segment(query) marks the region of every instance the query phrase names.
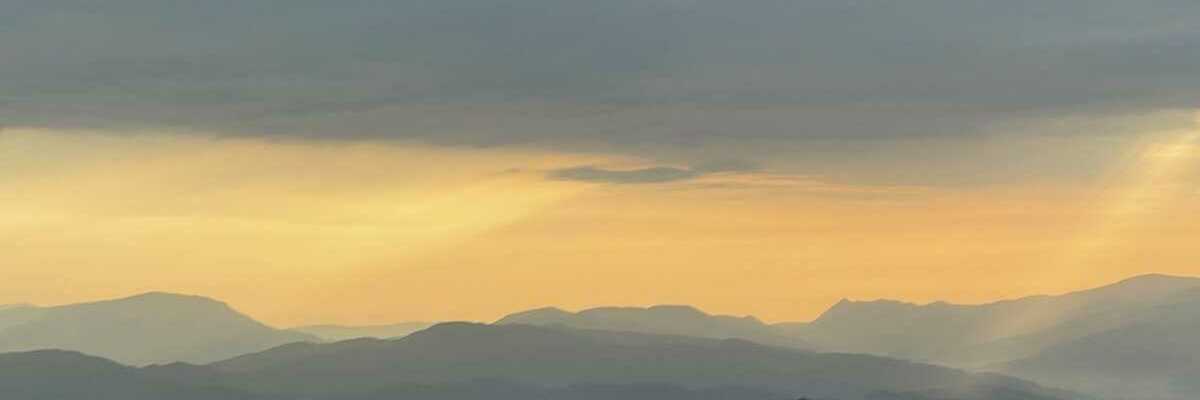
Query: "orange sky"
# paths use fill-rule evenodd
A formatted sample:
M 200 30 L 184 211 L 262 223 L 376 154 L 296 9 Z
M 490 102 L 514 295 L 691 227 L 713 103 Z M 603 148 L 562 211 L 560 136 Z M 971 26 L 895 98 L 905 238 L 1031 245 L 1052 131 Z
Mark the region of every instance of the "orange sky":
M 591 164 L 628 168 L 650 165 L 643 160 L 599 154 L 575 154 L 532 149 L 440 147 L 403 142 L 272 141 L 264 139 L 213 139 L 204 135 L 149 132 L 136 135 L 8 129 L 0 136 L 0 303 L 60 304 L 162 290 L 213 296 L 271 324 L 343 323 L 356 324 L 439 319 L 492 320 L 508 312 L 549 305 L 576 308 L 600 305 L 692 304 L 713 312 L 756 315 L 771 321 L 811 319 L 841 297 L 970 302 L 1091 287 L 1146 272 L 1200 275 L 1194 239 L 1200 235 L 1200 193 L 1197 189 L 1199 131 L 1147 132 L 1099 180 L 1057 181 L 1036 179 L 994 185 L 950 186 L 838 182 L 782 169 L 714 174 L 693 180 L 659 184 L 605 184 L 547 180 L 545 170 Z

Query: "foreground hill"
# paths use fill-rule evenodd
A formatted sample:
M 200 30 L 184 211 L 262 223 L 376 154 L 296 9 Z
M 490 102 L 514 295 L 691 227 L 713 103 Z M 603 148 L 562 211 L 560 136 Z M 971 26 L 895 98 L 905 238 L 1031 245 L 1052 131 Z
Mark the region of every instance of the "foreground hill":
M 180 361 L 199 363 L 211 362 L 292 342 L 317 340 L 310 335 L 274 329 L 237 312 L 221 302 L 201 297 L 159 293 L 150 293 L 122 299 L 45 308 L 25 307 L 0 311 L 0 352 L 8 352 L 47 349 L 73 350 L 114 360 L 126 364 L 139 365 Z
M 428 328 L 435 324 L 427 322 L 405 322 L 396 324 L 365 326 L 317 325 L 298 327 L 289 330 L 316 337 L 327 342 L 333 342 L 359 338 L 376 338 L 380 339 L 397 338 Z
M 263 397 L 231 389 L 159 380 L 138 369 L 124 366 L 105 359 L 85 355 L 75 352 L 46 350 L 33 352 L 0 354 L 0 398 L 7 400 L 155 400 L 159 399 L 186 400 L 269 400 Z
M 1068 398 L 1065 394 L 1048 390 L 1014 379 L 972 374 L 946 368 L 872 356 L 812 353 L 742 341 L 541 327 L 525 325 L 489 325 L 448 322 L 397 340 L 362 339 L 328 344 L 295 343 L 209 365 L 215 371 L 229 377 L 229 386 L 261 394 L 316 398 L 376 393 L 403 384 L 442 385 L 482 379 L 558 388 L 574 385 L 621 385 L 650 382 L 692 390 L 739 387 L 786 395 L 849 400 L 882 399 L 935 399 L 938 393 L 954 393 L 959 400 L 1040 399 Z M 998 393 L 1016 393 L 1018 397 L 999 397 Z
M 543 308 L 511 314 L 497 321 L 497 325 L 520 324 L 547 326 L 561 326 L 581 329 L 604 330 L 726 339 L 743 339 L 765 344 L 807 349 L 812 347 L 803 340 L 783 333 L 751 316 L 739 317 L 707 314 L 691 306 L 664 305 L 645 308 L 629 307 L 606 307 L 589 309 L 573 313 L 555 308 Z
M 301 399 L 322 400 L 588 400 L 790 400 L 797 397 L 779 392 L 739 385 L 708 385 L 693 387 L 678 384 L 635 381 L 628 383 L 577 383 L 562 385 L 544 385 L 500 379 L 474 379 L 451 382 L 411 383 L 411 378 L 401 375 L 393 376 L 390 382 L 369 388 L 361 386 L 350 376 L 326 375 L 322 380 L 333 385 L 326 390 L 314 391 L 290 387 L 312 377 L 274 377 L 289 384 L 256 394 L 244 388 L 247 381 L 262 377 L 217 367 L 180 364 L 134 368 L 75 352 L 45 350 L 32 352 L 0 354 L 0 392 L 5 400 L 291 400 Z M 1056 400 L 1069 398 L 1015 380 L 984 377 L 971 377 L 947 386 L 906 391 L 876 392 L 860 398 L 872 400 Z M 856 385 L 862 382 L 845 382 Z
M 66 351 L 44 350 L 32 352 L 0 354 L 0 392 L 6 400 L 294 400 L 298 397 L 258 395 L 222 386 L 225 376 L 207 367 L 178 364 L 140 368 L 128 367 L 104 359 Z M 778 394 L 746 388 L 729 387 L 694 390 L 665 384 L 574 385 L 563 387 L 544 387 L 501 381 L 479 380 L 459 383 L 434 385 L 398 384 L 377 391 L 321 397 L 322 400 L 390 400 L 394 399 L 441 400 L 715 400 L 741 399 L 784 400 L 788 398 Z

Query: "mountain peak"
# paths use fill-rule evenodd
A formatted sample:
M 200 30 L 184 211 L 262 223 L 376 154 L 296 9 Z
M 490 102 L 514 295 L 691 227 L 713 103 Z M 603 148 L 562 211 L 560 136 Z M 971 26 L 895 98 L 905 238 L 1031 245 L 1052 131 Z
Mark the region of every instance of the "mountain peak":
M 708 316 L 711 315 L 691 305 L 681 305 L 666 304 L 662 305 L 656 305 L 648 307 L 647 310 L 665 312 L 679 314 L 687 314 L 699 316 Z
M 153 291 L 126 297 L 66 306 L 71 307 L 121 309 L 137 310 L 145 315 L 150 315 L 160 313 L 177 313 L 184 310 L 191 312 L 203 312 L 207 314 L 221 314 L 236 315 L 242 318 L 250 319 L 231 307 L 227 303 L 211 298 L 202 296 L 181 294 L 158 291 Z
M 1200 278 L 1194 277 L 1156 273 L 1151 273 L 1132 277 L 1119 281 L 1113 285 L 1143 284 L 1189 284 L 1200 285 Z
M 495 324 L 537 324 L 548 323 L 561 320 L 575 316 L 575 314 L 556 307 L 544 307 L 513 313 L 505 316 L 495 322 Z
M 144 301 L 159 302 L 163 301 L 182 302 L 199 302 L 224 304 L 223 302 L 204 296 L 184 294 L 161 291 L 151 291 L 115 300 L 119 301 L 123 300 L 128 301 Z
M 1200 278 L 1168 275 L 1164 274 L 1146 274 L 1133 277 L 1105 286 L 1080 292 L 1080 294 L 1089 295 L 1114 296 L 1129 298 L 1137 298 L 1145 296 L 1152 297 L 1167 295 L 1171 293 L 1186 290 L 1200 288 Z
M 859 311 L 866 310 L 878 310 L 882 312 L 902 310 L 907 310 L 922 307 L 917 304 L 894 300 L 881 299 L 861 301 L 843 298 L 828 309 L 822 316 L 835 314 L 851 310 Z

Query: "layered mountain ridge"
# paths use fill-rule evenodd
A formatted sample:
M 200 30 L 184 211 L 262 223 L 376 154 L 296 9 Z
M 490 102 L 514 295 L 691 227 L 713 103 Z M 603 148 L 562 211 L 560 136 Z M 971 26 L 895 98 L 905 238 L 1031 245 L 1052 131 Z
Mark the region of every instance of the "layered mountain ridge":
M 365 389 L 393 391 L 388 379 L 403 375 L 416 380 L 406 389 L 431 395 L 466 395 L 469 381 L 493 379 L 516 392 L 569 395 L 558 390 L 576 385 L 625 385 L 635 379 L 671 385 L 690 394 L 719 386 L 742 387 L 782 394 L 826 395 L 840 398 L 924 393 L 933 399 L 964 391 L 948 379 L 936 379 L 923 387 L 908 387 L 882 377 L 918 371 L 980 383 L 979 376 L 931 365 L 1002 373 L 1047 385 L 1114 398 L 1192 399 L 1200 395 L 1200 368 L 1200 297 L 1200 279 L 1149 274 L 1094 289 L 1054 296 L 1037 296 L 978 305 L 963 305 L 938 302 L 922 305 L 886 300 L 864 301 L 842 300 L 812 322 L 767 324 L 751 316 L 712 315 L 690 306 L 602 307 L 573 312 L 551 307 L 510 314 L 491 325 L 467 323 L 410 323 L 361 327 L 319 326 L 281 330 L 264 325 L 218 301 L 201 297 L 155 292 L 120 299 L 54 307 L 15 305 L 0 307 L 0 353 L 55 349 L 76 351 L 134 366 L 162 364 L 138 374 L 188 385 L 203 382 L 254 396 L 281 395 L 269 387 L 338 386 L 327 377 L 342 377 Z M 858 380 L 873 391 L 848 391 L 825 384 Z M 733 359 L 734 370 L 711 367 Z M 845 375 L 821 377 L 822 371 L 842 371 Z M 919 373 L 909 377 L 917 381 L 930 377 Z M 305 377 L 296 382 L 278 377 Z M 532 366 L 523 372 L 515 366 Z

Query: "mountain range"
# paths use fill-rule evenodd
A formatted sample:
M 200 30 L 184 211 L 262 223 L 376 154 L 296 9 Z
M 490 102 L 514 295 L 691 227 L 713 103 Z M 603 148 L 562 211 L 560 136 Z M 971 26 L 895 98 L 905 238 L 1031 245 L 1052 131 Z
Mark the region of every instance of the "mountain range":
M 604 307 L 572 312 L 549 307 L 511 314 L 490 325 L 407 323 L 366 327 L 314 326 L 282 330 L 259 323 L 216 300 L 157 292 L 114 300 L 53 307 L 18 305 L 0 307 L 0 353 L 59 348 L 111 359 L 140 379 L 160 378 L 190 386 L 197 382 L 250 396 L 372 395 L 368 393 L 322 393 L 332 387 L 351 386 L 364 390 L 456 397 L 486 386 L 534 397 L 563 398 L 606 390 L 652 391 L 665 388 L 630 384 L 659 384 L 692 396 L 747 389 L 765 393 L 842 398 L 959 398 L 1001 393 L 1017 387 L 1022 395 L 1062 397 L 1062 392 L 1046 392 L 1024 381 L 966 373 L 962 370 L 1003 374 L 1044 385 L 1115 399 L 1191 400 L 1200 396 L 1200 279 L 1149 274 L 1094 289 L 1054 296 L 1037 296 L 977 305 L 935 303 L 920 305 L 887 300 L 841 301 L 812 322 L 767 324 L 753 317 L 711 315 L 690 306 Z M 151 368 L 125 367 L 162 364 Z
M 862 301 L 842 300 L 813 321 L 766 324 L 751 317 L 713 316 L 687 306 L 658 306 L 646 308 L 595 308 L 574 313 L 554 308 L 545 308 L 516 313 L 499 320 L 498 324 L 513 323 L 720 338 L 737 338 L 769 344 L 829 352 L 865 353 L 974 370 L 1001 372 L 1059 387 L 1122 398 L 1152 393 L 1160 399 L 1200 399 L 1200 372 L 1200 307 L 1200 279 L 1153 274 L 1131 278 L 1107 286 L 1055 296 L 1043 295 L 976 305 L 963 305 L 940 302 L 922 305 L 889 300 Z

